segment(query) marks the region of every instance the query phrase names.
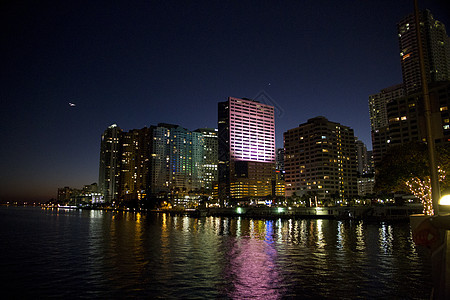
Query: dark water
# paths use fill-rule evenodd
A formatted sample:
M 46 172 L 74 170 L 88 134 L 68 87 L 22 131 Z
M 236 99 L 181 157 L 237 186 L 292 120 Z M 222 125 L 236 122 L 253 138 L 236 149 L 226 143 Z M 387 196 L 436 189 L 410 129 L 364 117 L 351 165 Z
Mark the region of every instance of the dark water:
M 161 214 L 145 214 L 10 207 L 0 208 L 0 259 L 2 294 L 22 298 L 151 298 L 170 299 L 350 299 L 428 299 L 431 291 L 429 259 L 426 250 L 414 247 L 408 223 L 373 223 L 327 220 L 258 220 L 214 217 L 194 218 Z

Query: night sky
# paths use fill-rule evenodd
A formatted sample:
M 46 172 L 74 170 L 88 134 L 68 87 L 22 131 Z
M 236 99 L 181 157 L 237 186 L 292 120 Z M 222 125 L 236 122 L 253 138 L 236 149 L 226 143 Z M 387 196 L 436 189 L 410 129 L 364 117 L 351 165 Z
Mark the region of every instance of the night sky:
M 0 201 L 33 200 L 43 201 L 56 196 L 57 188 L 65 186 L 76 188 L 98 181 L 99 152 L 101 134 L 110 125 L 115 123 L 125 130 L 154 125 L 161 122 L 178 124 L 191 130 L 203 127 L 217 127 L 217 102 L 225 101 L 228 96 L 254 98 L 261 95 L 276 107 L 276 147 L 282 147 L 282 133 L 320 115 L 354 129 L 355 135 L 371 149 L 368 96 L 402 81 L 396 27 L 397 22 L 413 11 L 413 0 L 363 1 L 88 1 L 14 1 L 0 3 L 1 41 L 1 144 Z M 420 8 L 429 8 L 436 19 L 446 24 L 448 34 L 450 25 L 449 8 L 444 1 L 419 1 Z

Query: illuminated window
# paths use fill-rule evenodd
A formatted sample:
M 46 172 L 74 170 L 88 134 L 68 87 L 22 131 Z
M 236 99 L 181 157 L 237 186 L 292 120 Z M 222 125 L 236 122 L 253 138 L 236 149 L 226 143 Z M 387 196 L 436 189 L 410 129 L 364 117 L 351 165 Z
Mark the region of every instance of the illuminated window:
M 448 109 L 448 107 L 446 106 L 442 107 L 440 107 L 440 111 L 447 111 Z

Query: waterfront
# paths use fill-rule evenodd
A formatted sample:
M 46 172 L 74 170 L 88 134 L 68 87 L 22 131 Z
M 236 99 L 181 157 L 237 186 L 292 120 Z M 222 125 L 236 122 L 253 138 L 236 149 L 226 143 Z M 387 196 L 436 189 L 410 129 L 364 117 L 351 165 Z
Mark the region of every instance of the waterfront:
M 431 278 L 427 251 L 413 245 L 408 222 L 383 222 L 345 221 L 322 219 L 281 219 L 269 220 L 244 218 L 171 216 L 167 214 L 148 214 L 91 210 L 69 210 L 2 206 L 0 210 L 1 255 L 2 281 L 8 294 L 20 297 L 115 298 L 132 297 L 143 298 L 254 299 L 311 298 L 372 299 L 378 298 L 413 299 L 428 299 L 431 291 Z

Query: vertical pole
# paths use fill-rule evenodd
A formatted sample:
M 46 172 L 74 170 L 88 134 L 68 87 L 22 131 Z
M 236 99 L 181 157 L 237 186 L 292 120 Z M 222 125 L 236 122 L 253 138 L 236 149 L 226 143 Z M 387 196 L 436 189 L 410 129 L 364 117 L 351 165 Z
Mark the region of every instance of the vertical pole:
M 431 105 L 429 95 L 425 66 L 421 36 L 418 4 L 418 0 L 414 0 L 415 20 L 417 39 L 418 45 L 422 87 L 424 104 L 424 112 L 426 124 L 426 135 L 428 150 L 431 185 L 431 194 L 434 213 L 435 215 L 439 215 L 439 205 L 440 191 L 438 177 L 438 173 L 436 161 L 435 142 L 432 131 L 431 110 Z M 448 297 L 450 293 L 449 289 L 450 285 L 450 278 L 449 269 L 447 265 L 450 257 L 449 246 L 450 241 L 446 230 L 442 229 L 438 229 L 442 244 L 437 248 L 432 250 L 431 257 L 431 263 L 433 282 L 433 289 L 431 297 L 433 299 L 449 299 Z
M 423 48 L 420 29 L 420 24 L 418 4 L 418 0 L 414 0 L 415 12 L 415 20 L 417 39 L 418 45 L 422 87 L 424 104 L 424 112 L 426 124 L 426 135 L 428 150 L 431 185 L 432 195 L 432 199 L 434 214 L 439 214 L 439 205 L 440 192 L 438 174 L 436 159 L 435 144 L 432 131 L 431 111 L 431 107 L 424 59 Z

